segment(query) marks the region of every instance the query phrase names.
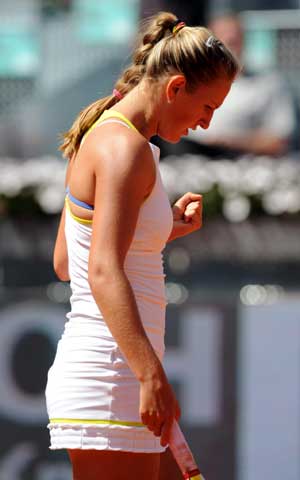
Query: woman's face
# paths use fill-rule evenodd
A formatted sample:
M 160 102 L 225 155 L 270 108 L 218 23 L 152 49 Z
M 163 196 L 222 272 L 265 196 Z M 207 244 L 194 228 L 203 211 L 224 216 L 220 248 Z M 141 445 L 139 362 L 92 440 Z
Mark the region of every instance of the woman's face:
M 188 135 L 188 129 L 195 129 L 199 126 L 204 129 L 208 128 L 212 119 L 215 110 L 221 106 L 230 89 L 232 83 L 228 79 L 220 78 L 208 84 L 201 83 L 193 93 L 186 92 L 186 81 L 184 75 L 173 75 L 166 83 L 164 90 L 159 119 L 157 133 L 160 137 L 171 143 L 177 143 L 181 137 Z

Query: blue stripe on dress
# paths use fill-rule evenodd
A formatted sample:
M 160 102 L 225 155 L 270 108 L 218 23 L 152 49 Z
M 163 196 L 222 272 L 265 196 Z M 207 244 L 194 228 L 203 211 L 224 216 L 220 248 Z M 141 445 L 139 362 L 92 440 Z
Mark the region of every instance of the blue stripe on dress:
M 73 196 L 70 192 L 69 185 L 66 189 L 66 192 L 71 201 L 77 205 L 80 206 L 89 210 L 94 210 L 94 206 L 80 200 Z

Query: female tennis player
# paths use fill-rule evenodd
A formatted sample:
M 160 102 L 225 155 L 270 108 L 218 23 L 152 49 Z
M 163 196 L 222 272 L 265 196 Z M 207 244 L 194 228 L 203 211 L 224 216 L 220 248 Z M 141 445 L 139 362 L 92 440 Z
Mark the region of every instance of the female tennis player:
M 187 192 L 171 209 L 159 172 L 159 148 L 149 141 L 155 134 L 170 142 L 176 142 L 192 128 L 208 128 L 214 112 L 223 102 L 239 69 L 238 63 L 225 46 L 202 27 L 188 27 L 171 13 L 162 12 L 143 23 L 132 63 L 117 82 L 112 94 L 91 104 L 80 113 L 70 130 L 65 134 L 61 149 L 69 162 L 66 175 L 67 194 L 54 250 L 54 269 L 61 280 L 70 281 L 72 293 L 70 301 L 71 307 L 63 333 L 58 343 L 55 359 L 48 373 L 46 396 L 51 442 L 50 449 L 67 449 L 71 460 L 74 480 L 110 480 L 133 479 L 154 480 L 158 478 L 160 453 L 167 447 L 172 421 L 179 418 L 180 410 L 163 368 L 165 313 L 166 304 L 164 278 L 161 252 L 167 242 L 201 228 L 201 195 Z

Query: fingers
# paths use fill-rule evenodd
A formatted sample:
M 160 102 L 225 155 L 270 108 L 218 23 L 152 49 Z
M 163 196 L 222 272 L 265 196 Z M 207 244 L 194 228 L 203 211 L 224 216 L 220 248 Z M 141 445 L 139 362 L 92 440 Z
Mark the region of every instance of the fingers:
M 193 201 L 200 201 L 202 199 L 202 195 L 201 194 L 197 194 L 192 192 L 188 192 L 184 194 L 178 201 L 185 201 L 186 203 L 187 204 Z
M 175 416 L 169 414 L 163 421 L 157 423 L 157 419 L 155 415 L 148 415 L 142 416 L 142 421 L 147 427 L 155 436 L 160 437 L 160 442 L 162 446 L 166 446 L 169 442 L 171 431 L 172 426 L 174 419 L 178 420 L 180 416 L 179 410 L 177 410 Z
M 197 202 L 193 202 L 188 205 L 184 213 L 184 220 L 187 222 L 191 222 L 194 226 L 196 228 L 200 228 L 202 224 L 202 205 L 198 200 Z
M 162 445 L 166 445 L 169 439 L 171 426 L 174 419 L 178 419 L 180 415 L 180 409 L 175 395 L 171 386 L 165 378 L 163 383 L 158 387 L 156 383 L 142 382 L 140 388 L 140 417 L 144 425 L 156 436 L 162 436 L 163 441 Z
M 174 205 L 175 205 L 181 209 L 181 210 L 185 210 L 186 206 L 192 202 L 196 201 L 201 202 L 202 202 L 202 195 L 193 193 L 192 192 L 188 192 L 185 194 L 176 201 Z
M 155 436 L 159 436 L 161 435 L 163 420 L 161 416 L 157 413 L 156 412 L 152 413 L 148 413 L 141 414 L 141 416 L 142 422 L 146 425 L 149 430 L 153 432 Z
M 170 415 L 170 416 L 167 417 L 162 427 L 161 433 L 161 437 L 160 442 L 162 446 L 166 446 L 169 442 L 171 431 L 172 426 L 174 418 L 174 417 Z
M 196 214 L 200 215 L 202 211 L 202 205 L 199 203 L 201 202 L 191 202 L 186 208 L 184 214 L 187 215 L 191 216 Z

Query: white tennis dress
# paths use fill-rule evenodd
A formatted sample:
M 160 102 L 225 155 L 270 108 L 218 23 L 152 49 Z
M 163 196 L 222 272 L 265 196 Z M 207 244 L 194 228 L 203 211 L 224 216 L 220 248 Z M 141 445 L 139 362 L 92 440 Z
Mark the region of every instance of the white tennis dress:
M 72 293 L 70 300 L 72 310 L 68 313 L 63 333 L 58 343 L 55 359 L 49 370 L 45 394 L 49 421 L 48 425 L 51 441 L 50 449 L 92 449 L 155 453 L 164 451 L 159 439 L 142 424 L 139 415 L 139 382 L 128 366 L 93 297 L 88 281 L 88 261 L 92 229 L 92 222 L 74 216 L 68 206 L 68 197 L 66 197 L 66 207 L 65 232 L 68 250 L 70 282 Z M 156 166 L 156 179 L 152 192 L 141 206 L 133 239 L 125 259 L 125 271 L 134 293 L 141 319 L 147 334 L 159 358 L 163 358 L 164 348 L 165 312 L 166 304 L 162 252 L 171 231 L 173 223 L 172 212 L 168 198 L 163 186 L 158 166 L 159 162 L 159 148 L 149 142 Z M 93 128 L 103 121 L 120 122 L 130 128 L 135 128 L 125 117 L 118 112 L 110 110 L 104 112 Z

